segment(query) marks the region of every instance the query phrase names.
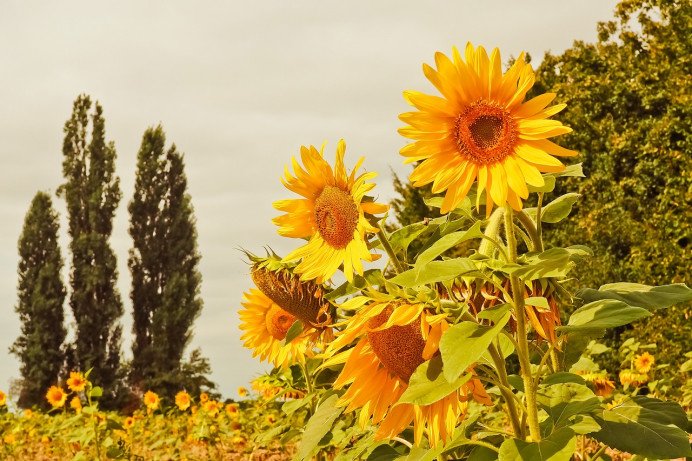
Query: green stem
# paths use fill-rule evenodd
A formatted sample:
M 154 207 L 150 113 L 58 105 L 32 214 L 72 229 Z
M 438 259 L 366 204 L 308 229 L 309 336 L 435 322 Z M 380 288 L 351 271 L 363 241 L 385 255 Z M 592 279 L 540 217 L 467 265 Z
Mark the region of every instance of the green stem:
M 542 232 L 542 206 L 544 195 L 543 191 L 538 193 L 538 198 L 536 210 L 536 224 L 537 240 L 541 245 L 541 250 L 538 251 L 543 251 Z
M 498 386 L 507 406 L 507 410 L 515 436 L 523 438 L 523 433 L 514 400 L 516 397 L 511 390 L 509 385 L 505 362 L 501 354 L 492 342 L 489 347 L 490 355 L 494 363 L 500 382 L 503 386 Z
M 487 448 L 492 450 L 497 453 L 499 453 L 499 449 L 490 443 L 478 440 L 468 440 L 463 443 L 470 445 L 475 445 Z
M 390 243 L 389 242 L 387 234 L 382 221 L 378 222 L 379 229 L 378 238 L 383 247 L 387 253 L 394 267 L 396 273 L 403 273 L 406 269 L 402 264 L 397 257 Z
M 529 238 L 532 243 L 532 251 L 543 252 L 543 243 L 540 235 L 537 228 L 537 224 L 529 217 L 527 213 L 522 210 L 516 214 L 517 218 L 527 232 Z
M 536 396 L 536 387 L 532 376 L 529 356 L 528 335 L 524 298 L 524 285 L 518 277 L 511 275 L 510 279 L 517 326 L 517 343 L 519 347 L 517 351 L 526 399 L 528 425 L 531 438 L 535 442 L 541 439 L 538 417 L 538 412 Z M 505 208 L 505 231 L 510 261 L 515 264 L 517 260 L 517 245 L 513 221 L 513 209 L 506 203 Z
M 603 445 L 598 449 L 590 459 L 591 461 L 595 461 L 599 459 L 600 458 L 602 454 L 604 454 L 607 448 L 607 446 Z
M 504 251 L 497 241 L 504 212 L 502 208 L 497 208 L 491 215 L 486 226 L 484 233 L 485 236 L 479 247 L 478 252 L 481 254 L 491 257 L 493 256 L 493 245 L 504 253 Z

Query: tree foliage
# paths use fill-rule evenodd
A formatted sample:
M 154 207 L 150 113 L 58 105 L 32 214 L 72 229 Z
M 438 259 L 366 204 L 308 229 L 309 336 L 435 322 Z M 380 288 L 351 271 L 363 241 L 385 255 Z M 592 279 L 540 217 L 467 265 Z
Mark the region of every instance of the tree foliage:
M 57 213 L 53 210 L 51 197 L 46 192 L 38 192 L 33 199 L 25 218 L 24 225 L 18 244 L 20 260 L 18 266 L 18 304 L 14 307 L 21 320 L 21 334 L 10 349 L 19 359 L 21 363 L 20 371 L 22 376 L 18 403 L 20 407 L 46 406 L 44 395 L 47 388 L 57 382 L 63 363 L 63 352 L 61 348 L 66 335 L 63 307 L 66 291 L 60 273 L 63 266 L 63 261 L 58 243 L 59 222 Z
M 185 175 L 183 158 L 174 145 L 165 151 L 165 133 L 161 127 L 147 129 L 144 134 L 138 157 L 134 197 L 128 207 L 131 217 L 129 230 L 134 242 L 128 262 L 132 277 L 131 297 L 133 304 L 134 323 L 133 328 L 134 338 L 131 380 L 135 387 L 156 389 L 160 393 L 173 396 L 182 386 L 195 393 L 204 382 L 199 375 L 209 372 L 198 350 L 194 353 L 190 363 L 183 364 L 183 353 L 191 338 L 193 321 L 200 313 L 203 305 L 200 296 L 201 275 L 198 270 L 200 256 L 197 250 L 195 221 Z
M 64 197 L 67 205 L 72 265 L 70 272 L 70 303 L 76 323 L 76 335 L 72 349 L 76 366 L 84 371 L 93 368 L 91 376 L 93 380 L 102 384 L 111 393 L 104 398 L 111 399 L 117 391 L 117 384 L 120 359 L 121 326 L 118 321 L 123 312 L 122 302 L 116 287 L 117 274 L 116 257 L 109 244 L 114 214 L 121 196 L 119 180 L 115 174 L 116 151 L 113 143 L 105 141 L 105 122 L 101 105 L 97 102 L 93 105 L 89 96 L 81 95 L 75 100 L 72 115 L 64 126 L 63 161 L 63 172 L 65 182 L 57 192 Z

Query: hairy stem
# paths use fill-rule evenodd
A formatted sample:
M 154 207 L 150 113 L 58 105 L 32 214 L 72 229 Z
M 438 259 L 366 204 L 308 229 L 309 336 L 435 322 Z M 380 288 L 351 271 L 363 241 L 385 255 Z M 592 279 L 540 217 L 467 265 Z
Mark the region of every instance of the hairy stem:
M 507 406 L 508 413 L 515 437 L 523 438 L 524 437 L 517 410 L 514 399 L 516 398 L 512 392 L 509 385 L 505 362 L 501 354 L 494 344 L 491 344 L 489 348 L 489 352 L 497 370 L 499 380 L 502 386 L 498 386 Z
M 497 208 L 491 215 L 486 226 L 484 233 L 484 238 L 479 247 L 478 252 L 481 254 L 492 257 L 494 253 L 494 247 L 504 253 L 504 250 L 498 242 L 498 237 L 504 211 L 502 208 Z
M 378 238 L 383 247 L 387 253 L 391 262 L 394 267 L 396 274 L 401 273 L 406 270 L 402 264 L 397 257 L 390 243 L 389 242 L 387 233 L 385 229 L 382 220 L 378 224 L 379 229 Z

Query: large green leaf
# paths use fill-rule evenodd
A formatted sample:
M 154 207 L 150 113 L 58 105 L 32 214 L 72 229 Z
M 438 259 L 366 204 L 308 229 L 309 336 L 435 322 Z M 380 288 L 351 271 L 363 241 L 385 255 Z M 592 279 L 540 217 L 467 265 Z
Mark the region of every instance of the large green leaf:
M 409 245 L 424 233 L 433 231 L 436 227 L 435 225 L 431 225 L 430 223 L 419 222 L 401 228 L 392 233 L 389 237 L 389 243 L 396 252 L 401 251 L 407 251 Z
M 431 261 L 419 269 L 411 269 L 401 273 L 391 279 L 390 281 L 404 287 L 414 287 L 422 285 L 451 280 L 462 275 L 468 275 L 478 271 L 473 261 L 467 258 L 457 258 L 441 261 Z
M 583 258 L 592 254 L 588 248 L 583 246 L 573 246 L 565 248 L 552 248 L 540 253 L 529 253 L 519 258 L 518 264 L 506 263 L 495 260 L 489 260 L 485 263 L 493 269 L 501 271 L 511 275 L 515 275 L 523 280 L 528 281 L 546 277 L 559 278 L 564 278 L 574 266 L 575 262 Z
M 492 327 L 480 325 L 474 322 L 465 321 L 453 326 L 445 332 L 440 341 L 440 350 L 444 366 L 444 377 L 449 382 L 454 382 L 474 363 L 481 357 L 495 337 L 499 334 L 510 318 L 509 306 L 507 305 L 502 308 L 505 312 L 497 323 Z
M 420 269 L 440 255 L 464 241 L 476 238 L 480 238 L 483 234 L 480 227 L 481 226 L 480 222 L 476 222 L 472 227 L 465 231 L 453 232 L 443 236 L 432 245 L 422 252 L 417 258 L 415 268 L 420 270 Z
M 567 325 L 559 327 L 557 330 L 571 332 L 580 332 L 601 331 L 605 329 L 625 325 L 637 320 L 653 315 L 644 308 L 631 306 L 621 301 L 608 299 L 604 299 L 587 304 L 576 310 L 570 317 Z
M 313 415 L 307 423 L 301 442 L 298 449 L 297 458 L 301 460 L 308 458 L 317 447 L 321 439 L 330 431 L 335 420 L 340 416 L 343 411 L 343 407 L 336 407 L 336 403 L 338 399 L 338 395 L 331 395 L 320 404 Z
M 567 193 L 557 198 L 553 201 L 546 205 L 541 214 L 541 222 L 556 223 L 566 218 L 571 211 L 573 206 L 579 198 L 581 194 L 573 193 Z
M 537 442 L 528 442 L 517 439 L 508 439 L 500 446 L 499 461 L 570 461 L 576 449 L 576 437 L 574 432 L 568 428 L 562 428 L 549 436 Z
M 612 299 L 621 301 L 630 305 L 647 309 L 652 310 L 667 308 L 675 304 L 686 302 L 692 300 L 692 290 L 684 284 L 674 284 L 659 286 L 654 286 L 632 283 L 614 283 L 601 286 L 598 290 L 592 289 L 583 289 L 578 291 L 576 296 L 588 302 L 604 299 Z
M 540 406 L 547 412 L 551 419 L 554 427 L 558 429 L 568 424 L 573 417 L 577 415 L 589 415 L 597 410 L 601 409 L 601 402 L 589 388 L 581 384 L 568 382 L 544 386 L 538 389 L 537 400 Z
M 692 456 L 692 452 L 686 430 L 687 419 L 682 407 L 672 402 L 666 402 L 641 396 L 625 400 L 611 409 L 604 410 L 602 414 L 595 418 L 602 429 L 591 436 L 613 448 L 655 459 L 666 459 Z
M 461 386 L 470 380 L 472 376 L 470 373 L 466 373 L 452 383 L 448 382 L 445 378 L 443 371 L 442 358 L 438 355 L 418 366 L 411 376 L 409 384 L 406 390 L 399 399 L 397 404 L 408 403 L 419 405 L 428 405 L 438 401 L 457 390 Z
M 384 278 L 380 269 L 369 269 L 364 272 L 363 276 L 355 274 L 353 282 L 346 282 L 325 295 L 326 299 L 333 301 L 337 299 L 357 292 L 369 286 L 376 285 L 380 285 L 384 283 Z

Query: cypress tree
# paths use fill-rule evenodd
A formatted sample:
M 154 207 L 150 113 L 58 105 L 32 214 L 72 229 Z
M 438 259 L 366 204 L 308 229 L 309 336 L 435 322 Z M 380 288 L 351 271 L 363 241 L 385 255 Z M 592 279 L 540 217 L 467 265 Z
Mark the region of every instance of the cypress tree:
M 192 323 L 202 310 L 202 302 L 199 296 L 201 277 L 197 268 L 200 258 L 197 248 L 195 223 L 191 199 L 188 193 L 183 158 L 174 145 L 165 151 L 165 135 L 162 126 L 146 130 L 138 155 L 134 197 L 128 207 L 131 217 L 129 232 L 134 240 L 128 262 L 132 277 L 131 297 L 133 304 L 134 326 L 133 360 L 130 378 L 133 385 L 141 389 L 152 388 L 165 395 L 171 396 L 184 387 L 193 392 L 199 391 L 200 385 L 213 386 L 209 381 L 197 375 L 209 372 L 197 350 L 189 364 L 182 364 L 184 350 L 192 336 Z
M 56 383 L 63 364 L 63 352 L 61 348 L 66 335 L 63 307 L 66 291 L 60 273 L 63 266 L 63 261 L 58 243 L 59 222 L 57 213 L 53 210 L 51 197 L 43 192 L 38 192 L 33 199 L 25 218 L 23 230 L 18 243 L 18 248 L 20 259 L 18 266 L 18 304 L 14 307 L 21 319 L 21 334 L 9 350 L 19 358 L 21 365 L 20 369 L 22 377 L 18 403 L 20 407 L 47 406 L 44 396 L 49 386 Z
M 105 124 L 102 107 L 98 102 L 93 105 L 89 96 L 81 95 L 75 100 L 71 118 L 64 124 L 63 171 L 65 182 L 57 192 L 65 198 L 67 206 L 72 264 L 70 275 L 71 294 L 70 303 L 76 323 L 76 338 L 72 347 L 76 366 L 84 371 L 93 368 L 91 380 L 105 389 L 104 399 L 111 402 L 117 392 L 120 353 L 121 327 L 118 320 L 122 315 L 123 308 L 120 296 L 116 288 L 117 272 L 115 255 L 109 244 L 114 214 L 121 196 L 119 180 L 115 174 L 116 151 L 113 143 L 105 141 Z

